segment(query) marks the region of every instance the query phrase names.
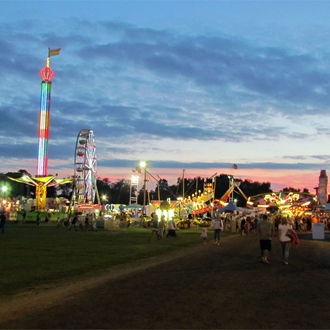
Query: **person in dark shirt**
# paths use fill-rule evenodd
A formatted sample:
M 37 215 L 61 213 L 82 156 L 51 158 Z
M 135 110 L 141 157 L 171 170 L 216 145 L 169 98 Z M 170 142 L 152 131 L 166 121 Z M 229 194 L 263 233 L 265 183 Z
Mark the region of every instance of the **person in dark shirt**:
M 86 213 L 85 220 L 84 226 L 85 225 L 84 227 L 85 231 L 89 230 L 90 223 L 89 219 L 89 215 L 87 214 Z
M 274 227 L 272 221 L 269 221 L 268 218 L 267 214 L 263 214 L 262 218 L 263 220 L 258 223 L 257 233 L 257 237 L 259 237 L 261 253 L 261 261 L 268 264 L 268 256 L 271 251 L 272 245 L 272 237 L 274 233 Z
M 244 235 L 242 234 L 245 233 L 246 235 L 246 220 L 244 216 L 241 220 L 240 227 L 240 236 Z
M 26 217 L 26 212 L 27 211 L 23 210 L 22 217 L 22 222 L 25 223 Z
M 76 214 L 75 214 L 72 220 L 71 224 L 69 228 L 70 231 L 73 226 L 77 232 L 76 222 L 77 224 L 78 218 Z
M 2 234 L 4 234 L 4 229 L 6 221 L 6 216 L 4 211 L 2 211 L 0 217 L 0 226 Z
M 40 223 L 40 213 L 38 213 L 37 216 L 36 223 L 38 227 Z

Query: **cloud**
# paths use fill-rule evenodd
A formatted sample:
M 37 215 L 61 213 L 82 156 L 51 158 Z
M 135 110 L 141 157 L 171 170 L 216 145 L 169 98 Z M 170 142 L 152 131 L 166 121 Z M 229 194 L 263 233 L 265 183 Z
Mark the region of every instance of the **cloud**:
M 44 66 L 48 47 L 62 47 L 61 54 L 51 58 L 51 65 L 56 74 L 52 86 L 51 117 L 49 156 L 59 162 L 55 167 L 72 162 L 77 135 L 82 128 L 92 129 L 95 133 L 100 166 L 129 167 L 143 154 L 158 167 L 179 168 L 194 168 L 227 167 L 231 158 L 236 162 L 242 160 L 242 168 L 286 168 L 311 169 L 319 166 L 310 161 L 328 161 L 327 157 L 311 147 L 303 152 L 302 141 L 313 141 L 318 145 L 322 135 L 329 135 L 329 76 L 328 53 L 321 46 L 311 49 L 254 39 L 218 31 L 186 33 L 173 30 L 141 27 L 119 21 L 60 20 L 56 27 L 49 27 L 43 20 L 27 20 L 19 22 L 2 24 L 0 31 L 0 69 L 2 73 L 0 84 L 0 156 L 7 159 L 19 157 L 32 160 L 36 158 L 40 87 L 39 70 Z M 281 153 L 271 154 L 272 144 L 283 143 Z M 288 157 L 284 147 L 290 147 L 292 155 Z M 193 151 L 187 158 L 188 142 Z M 297 159 L 307 163 L 295 163 Z M 324 128 L 317 132 L 315 127 Z
M 214 162 L 210 163 L 200 162 L 183 162 L 163 160 L 164 161 L 152 161 L 148 162 L 148 166 L 152 168 L 173 169 L 214 169 L 219 168 L 224 169 L 228 169 L 229 172 L 232 167 L 233 163 L 224 163 Z M 285 170 L 290 170 L 294 169 L 301 170 L 319 170 L 319 165 L 312 163 L 276 163 L 266 162 L 264 163 L 253 163 L 237 164 L 240 170 L 253 169 Z M 134 168 L 139 163 L 135 160 L 121 159 L 115 159 L 113 160 L 103 160 L 99 162 L 99 166 L 115 168 L 117 167 L 128 168 Z

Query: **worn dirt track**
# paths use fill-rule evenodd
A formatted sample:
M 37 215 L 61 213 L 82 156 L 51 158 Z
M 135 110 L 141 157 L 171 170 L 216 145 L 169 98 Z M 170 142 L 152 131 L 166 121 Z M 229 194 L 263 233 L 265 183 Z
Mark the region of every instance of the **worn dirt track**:
M 261 263 L 258 243 L 253 235 L 245 237 L 233 236 L 223 239 L 221 246 L 213 246 L 210 240 L 207 246 L 199 245 L 192 249 L 159 259 L 155 258 L 110 269 L 107 273 L 75 283 L 70 283 L 56 288 L 48 287 L 17 296 L 10 300 L 0 302 L 0 328 L 5 329 L 207 329 L 329 329 L 330 315 L 328 303 L 330 295 L 329 277 L 330 273 L 330 240 L 318 241 L 311 239 L 311 233 L 301 235 L 301 244 L 296 248 L 291 248 L 290 262 L 288 266 L 281 263 L 280 246 L 275 237 L 269 265 Z

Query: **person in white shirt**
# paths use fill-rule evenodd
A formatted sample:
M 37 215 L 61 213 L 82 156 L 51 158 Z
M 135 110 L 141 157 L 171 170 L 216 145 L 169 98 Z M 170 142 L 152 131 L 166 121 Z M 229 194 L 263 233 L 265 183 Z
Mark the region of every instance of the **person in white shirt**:
M 212 221 L 212 225 L 211 225 L 214 231 L 214 244 L 216 245 L 220 245 L 220 236 L 221 232 L 223 229 L 223 221 L 220 216 L 220 214 L 217 214 L 216 218 Z
M 176 230 L 177 229 L 176 224 L 173 218 L 168 222 L 168 232 L 166 236 L 166 238 L 170 237 L 168 236 L 177 237 Z
M 202 230 L 201 236 L 203 245 L 206 245 L 207 237 L 207 230 L 208 229 L 204 228 Z
M 288 223 L 288 219 L 284 217 L 282 217 L 281 222 L 281 224 L 279 224 L 278 231 L 278 235 L 279 241 L 281 245 L 282 250 L 283 264 L 288 265 L 289 252 L 291 245 L 291 237 L 287 236 L 287 234 L 288 230 L 293 229 L 292 225 Z

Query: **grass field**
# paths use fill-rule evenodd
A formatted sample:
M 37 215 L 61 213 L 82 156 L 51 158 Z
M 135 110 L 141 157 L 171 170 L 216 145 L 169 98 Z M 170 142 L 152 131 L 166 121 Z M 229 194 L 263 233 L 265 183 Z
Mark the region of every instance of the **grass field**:
M 20 225 L 8 223 L 5 228 L 5 234 L 0 236 L 1 285 L 0 290 L 0 299 L 20 292 L 29 290 L 37 286 L 71 280 L 76 280 L 106 270 L 112 266 L 152 257 L 163 254 L 174 253 L 180 249 L 201 244 L 200 234 L 201 228 L 195 228 L 180 230 L 177 238 L 164 238 L 164 242 L 159 242 L 154 236 L 153 241 L 149 242 L 151 230 L 137 227 L 131 227 L 127 229 L 119 229 L 112 231 L 99 230 L 96 232 L 70 231 L 65 227 L 57 227 L 53 225 L 43 225 L 39 227 L 31 224 Z M 209 232 L 209 240 L 213 234 Z M 229 235 L 223 232 L 222 236 Z

